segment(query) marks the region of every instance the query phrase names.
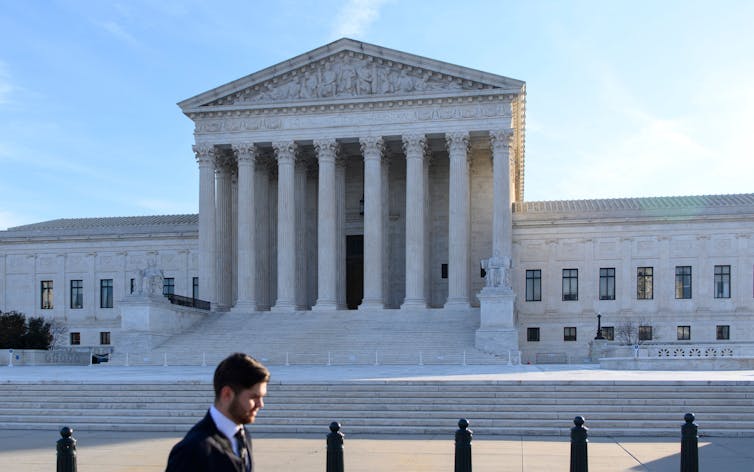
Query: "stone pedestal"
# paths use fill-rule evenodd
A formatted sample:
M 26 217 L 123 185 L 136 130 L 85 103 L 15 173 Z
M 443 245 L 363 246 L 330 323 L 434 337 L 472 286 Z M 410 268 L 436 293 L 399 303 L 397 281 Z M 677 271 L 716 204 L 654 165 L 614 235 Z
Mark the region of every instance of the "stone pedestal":
M 119 342 L 119 350 L 123 352 L 146 352 L 160 345 L 171 336 L 184 331 L 205 317 L 209 312 L 195 308 L 172 305 L 164 296 L 142 294 L 127 297 L 119 301 L 121 316 L 121 332 Z
M 509 289 L 502 287 L 485 287 L 478 295 L 480 302 L 480 327 L 476 333 L 475 345 L 480 350 L 497 355 L 505 356 L 511 353 L 512 356 L 517 355 L 519 350 L 518 334 L 514 312 L 514 306 L 515 294 Z
M 595 339 L 590 342 L 590 361 L 593 363 L 599 363 L 599 359 L 606 357 L 607 349 L 607 339 Z

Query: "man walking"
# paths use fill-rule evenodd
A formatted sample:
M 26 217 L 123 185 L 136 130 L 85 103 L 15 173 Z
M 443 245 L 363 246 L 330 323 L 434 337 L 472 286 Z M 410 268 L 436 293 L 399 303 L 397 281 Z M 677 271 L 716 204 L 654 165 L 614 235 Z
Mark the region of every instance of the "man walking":
M 253 472 L 253 460 L 251 442 L 246 434 L 244 424 L 254 423 L 257 412 L 263 407 L 270 375 L 267 368 L 251 356 L 241 353 L 234 353 L 222 361 L 216 368 L 213 381 L 215 394 L 215 401 L 203 419 L 193 426 L 183 439 L 174 446 L 169 455 L 166 472 Z

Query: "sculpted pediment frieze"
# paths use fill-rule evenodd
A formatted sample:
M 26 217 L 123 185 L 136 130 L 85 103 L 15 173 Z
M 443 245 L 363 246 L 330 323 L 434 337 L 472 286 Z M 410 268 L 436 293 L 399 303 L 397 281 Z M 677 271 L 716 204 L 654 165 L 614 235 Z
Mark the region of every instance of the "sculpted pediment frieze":
M 210 107 L 234 105 L 259 105 L 275 103 L 326 101 L 336 99 L 382 97 L 386 98 L 413 95 L 419 96 L 447 92 L 458 92 L 502 88 L 500 84 L 490 84 L 419 66 L 385 59 L 351 51 L 344 51 L 300 66 L 263 80 L 242 87 L 236 91 L 204 104 Z M 510 79 L 511 89 L 520 86 L 520 82 Z

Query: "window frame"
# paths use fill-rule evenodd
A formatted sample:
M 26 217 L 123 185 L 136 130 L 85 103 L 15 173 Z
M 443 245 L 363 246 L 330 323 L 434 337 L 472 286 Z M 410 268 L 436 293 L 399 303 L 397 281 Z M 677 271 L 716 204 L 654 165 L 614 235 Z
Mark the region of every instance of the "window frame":
M 562 301 L 578 301 L 578 268 L 570 268 L 568 269 L 562 269 Z
M 566 342 L 576 342 L 577 340 L 577 327 L 564 327 L 563 330 L 563 341 Z
M 616 298 L 615 290 L 616 284 L 616 272 L 614 267 L 599 268 L 599 300 L 615 300 Z
M 100 279 L 100 308 L 106 309 L 113 308 L 113 279 Z
M 162 291 L 164 296 L 173 295 L 175 294 L 175 278 L 173 277 L 164 277 L 163 280 L 163 291 Z
M 40 280 L 40 309 L 46 310 L 49 309 L 54 309 L 54 280 Z
M 100 345 L 111 345 L 111 332 L 109 331 L 103 331 L 99 333 L 100 335 Z
M 72 346 L 77 345 L 81 345 L 81 333 L 79 332 L 70 332 L 69 335 L 69 344 Z
M 714 265 L 714 285 L 713 290 L 715 299 L 727 299 L 731 298 L 731 265 Z
M 70 282 L 70 309 L 84 309 L 84 296 L 83 279 L 71 279 Z
M 525 286 L 526 296 L 525 301 L 542 301 L 541 290 L 541 284 L 542 280 L 541 273 L 541 269 L 527 269 L 525 273 Z
M 637 267 L 637 285 L 636 300 L 653 300 L 653 266 L 643 266 L 641 267 Z
M 652 341 L 653 337 L 653 329 L 652 325 L 641 325 L 638 327 L 638 331 L 637 335 L 638 341 Z M 647 335 L 648 332 L 648 337 Z
M 609 341 L 614 341 L 615 339 L 615 330 L 614 326 L 602 326 L 601 329 L 602 334 L 603 338 Z
M 540 328 L 538 327 L 527 327 L 527 342 L 539 342 L 541 339 L 541 335 Z
M 199 277 L 192 277 L 192 298 L 195 300 L 199 299 Z
M 680 341 L 690 341 L 691 339 L 691 326 L 689 325 L 678 325 L 677 328 L 677 340 Z
M 675 299 L 692 299 L 692 266 L 675 266 Z
M 717 325 L 716 328 L 716 340 L 730 340 L 730 325 Z

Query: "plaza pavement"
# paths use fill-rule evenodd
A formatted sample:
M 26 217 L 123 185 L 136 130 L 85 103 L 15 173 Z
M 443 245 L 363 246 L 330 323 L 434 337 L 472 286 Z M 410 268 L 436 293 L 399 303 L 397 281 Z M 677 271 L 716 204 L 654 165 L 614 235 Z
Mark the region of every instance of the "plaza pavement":
M 669 372 L 647 371 L 604 371 L 592 365 L 538 366 L 271 366 L 273 383 L 417 380 L 489 381 L 506 380 L 643 380 L 735 380 L 754 381 L 754 371 L 679 371 Z M 349 472 L 412 471 L 453 471 L 453 437 L 423 436 L 380 436 L 350 435 L 345 424 L 345 470 Z M 85 472 L 163 471 L 170 447 L 182 437 L 181 433 L 96 432 L 76 430 L 76 425 L 72 425 L 78 444 L 78 471 Z M 570 446 L 568 437 L 476 437 L 473 442 L 473 469 L 478 472 L 491 471 L 552 471 L 568 469 Z M 85 367 L 0 367 L 0 382 L 51 382 L 75 380 L 86 382 L 125 381 L 129 382 L 156 381 L 210 382 L 214 367 L 124 367 L 97 365 Z M 625 438 L 601 437 L 589 439 L 589 466 L 591 471 L 645 471 L 662 472 L 679 470 L 680 424 L 679 418 L 679 438 Z M 325 448 L 326 424 L 321 436 L 302 435 L 290 436 L 253 434 L 256 470 L 263 472 L 325 471 Z M 0 430 L 0 472 L 49 472 L 55 470 L 55 443 L 59 437 L 58 431 Z M 699 443 L 700 470 L 720 472 L 754 472 L 754 438 L 709 438 L 701 436 Z M 257 421 L 265 421 L 262 411 Z M 699 430 L 703 436 L 703 422 Z

